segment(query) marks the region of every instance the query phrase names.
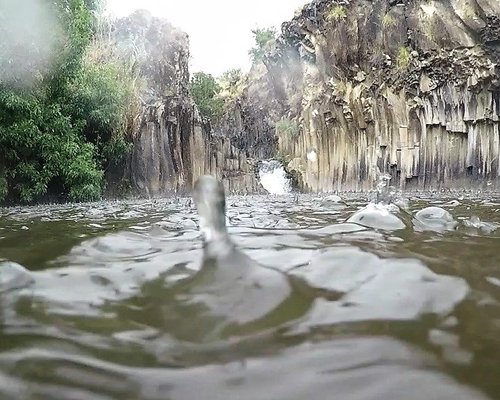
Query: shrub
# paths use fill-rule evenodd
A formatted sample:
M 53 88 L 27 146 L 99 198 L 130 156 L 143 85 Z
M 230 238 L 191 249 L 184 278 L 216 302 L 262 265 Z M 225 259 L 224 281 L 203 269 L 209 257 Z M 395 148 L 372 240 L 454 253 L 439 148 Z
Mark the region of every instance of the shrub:
M 404 46 L 399 48 L 398 54 L 396 60 L 396 65 L 397 69 L 403 70 L 407 68 L 408 67 L 411 60 L 411 56 L 410 51 L 407 47 Z
M 275 125 L 278 136 L 279 135 L 283 134 L 288 136 L 292 138 L 296 138 L 299 135 L 300 131 L 298 124 L 294 121 L 291 120 L 287 118 L 284 118 L 279 121 Z
M 347 15 L 347 12 L 345 7 L 340 5 L 334 5 L 329 11 L 326 18 L 328 22 L 338 22 L 338 21 L 346 19 Z
M 382 24 L 384 28 L 388 28 L 393 26 L 396 24 L 396 20 L 394 18 L 391 14 L 388 13 L 384 15 L 382 19 Z
M 136 96 L 131 78 L 119 65 L 112 62 L 105 62 L 100 64 L 85 63 L 77 76 L 70 83 L 68 88 L 69 98 L 68 111 L 74 118 L 83 122 L 86 140 L 97 146 L 97 150 L 100 155 L 103 166 L 121 159 L 131 149 L 125 138 L 127 127 L 127 123 L 132 104 Z
M 190 87 L 191 93 L 196 104 L 200 112 L 202 118 L 209 120 L 213 123 L 217 123 L 223 115 L 224 105 L 224 101 L 218 96 L 221 90 L 220 86 L 212 75 L 200 72 L 194 74 L 191 80 Z
M 20 95 L 0 89 L 0 158 L 3 162 L 4 174 L 4 184 L 7 188 L 9 196 L 15 201 L 32 202 L 46 195 L 51 184 L 54 191 L 67 193 L 72 200 L 89 200 L 98 198 L 102 182 L 102 173 L 95 162 L 95 153 L 93 145 L 84 142 L 80 134 L 81 126 L 72 123 L 71 118 L 62 113 L 60 105 L 48 102 L 46 98 L 32 95 Z
M 0 202 L 4 200 L 6 197 L 8 193 L 8 185 L 5 174 L 5 171 L 0 171 Z
M 232 69 L 223 73 L 221 77 L 217 80 L 220 86 L 220 90 L 219 95 L 225 102 L 230 101 L 239 97 L 242 95 L 245 87 L 244 80 L 244 75 L 240 69 Z
M 255 46 L 249 50 L 249 54 L 253 63 L 256 63 L 262 61 L 265 53 L 269 48 L 271 44 L 275 42 L 277 34 L 276 30 L 273 28 L 260 28 L 251 31 L 254 36 Z
M 57 0 L 52 2 L 42 2 L 53 9 L 58 25 L 53 27 L 53 49 L 50 70 L 35 70 L 40 77 L 35 84 L 21 85 L 22 79 L 11 78 L 0 83 L 0 200 L 6 199 L 28 203 L 40 200 L 47 194 L 62 195 L 69 199 L 78 201 L 97 199 L 101 194 L 103 173 L 99 165 L 97 147 L 85 141 L 85 130 L 88 119 L 96 119 L 102 127 L 103 122 L 112 122 L 109 116 L 109 85 L 100 88 L 101 102 L 95 97 L 90 100 L 98 103 L 92 107 L 87 107 L 75 93 L 74 86 L 87 82 L 82 77 L 89 73 L 83 64 L 83 56 L 92 34 L 91 13 L 84 0 Z M 95 76 L 93 83 L 104 80 Z

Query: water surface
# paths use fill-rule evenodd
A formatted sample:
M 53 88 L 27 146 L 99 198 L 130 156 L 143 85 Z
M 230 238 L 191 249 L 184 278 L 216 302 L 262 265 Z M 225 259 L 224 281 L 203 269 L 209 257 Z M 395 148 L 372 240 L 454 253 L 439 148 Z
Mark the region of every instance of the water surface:
M 202 247 L 196 211 L 189 198 L 0 209 L 0 399 L 383 399 L 500 399 L 500 228 L 500 195 L 480 194 L 411 194 L 398 203 L 400 207 L 381 211 L 372 205 L 368 214 L 355 214 L 369 203 L 370 195 L 322 196 L 300 195 L 228 197 L 228 230 L 240 249 L 259 263 L 282 271 L 299 287 L 281 309 L 258 323 L 228 331 L 218 329 L 225 321 L 207 314 L 202 305 L 177 301 L 178 286 L 200 268 Z M 449 211 L 451 220 L 441 216 L 421 221 L 415 214 L 429 205 Z

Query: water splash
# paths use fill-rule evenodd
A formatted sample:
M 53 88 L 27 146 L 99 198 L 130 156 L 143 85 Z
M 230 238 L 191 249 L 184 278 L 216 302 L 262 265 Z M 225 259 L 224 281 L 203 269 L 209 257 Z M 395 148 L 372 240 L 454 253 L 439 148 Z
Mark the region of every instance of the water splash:
M 391 203 L 392 195 L 389 184 L 391 177 L 389 174 L 385 174 L 379 173 L 378 176 L 378 180 L 376 188 L 377 194 L 376 201 L 379 205 L 380 203 L 387 204 Z
M 270 160 L 266 161 L 262 161 L 259 168 L 259 176 L 260 182 L 264 189 L 271 194 L 275 194 L 279 195 L 288 193 L 291 191 L 291 187 L 290 180 L 287 176 L 287 174 L 283 166 L 279 161 L 275 160 Z
M 367 206 L 357 211 L 346 220 L 350 223 L 355 223 L 359 225 L 376 229 L 391 231 L 405 229 L 406 227 L 405 223 L 400 219 L 399 215 L 401 214 L 399 208 L 393 204 L 373 203 L 369 203 Z
M 443 232 L 449 230 L 454 230 L 458 223 L 454 218 L 452 214 L 440 207 L 431 206 L 423 209 L 417 212 L 413 221 L 414 227 L 416 231 L 428 231 Z
M 386 173 L 381 173 L 377 166 L 378 175 L 376 189 L 376 197 L 375 202 L 370 202 L 367 206 L 360 209 L 353 214 L 347 221 L 353 223 L 363 226 L 388 231 L 405 229 L 407 225 L 401 218 L 402 216 L 401 210 L 397 204 L 400 203 L 398 199 L 394 200 L 396 192 L 393 187 L 389 186 L 391 176 Z

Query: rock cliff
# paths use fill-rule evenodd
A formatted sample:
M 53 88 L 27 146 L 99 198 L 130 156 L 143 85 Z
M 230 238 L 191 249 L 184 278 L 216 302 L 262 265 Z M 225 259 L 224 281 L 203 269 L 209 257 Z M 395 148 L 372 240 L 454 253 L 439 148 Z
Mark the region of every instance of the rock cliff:
M 284 23 L 276 45 L 266 56 L 263 65 L 254 65 L 246 91 L 228 113 L 221 130 L 236 148 L 255 158 L 276 156 L 286 160 L 289 170 L 297 174 L 300 188 L 307 191 L 360 190 L 373 188 L 378 171 L 390 173 L 395 184 L 403 188 L 484 187 L 499 187 L 500 165 L 500 2 L 496 0 L 354 0 L 350 1 L 316 0 L 307 5 L 290 21 Z
M 189 51 L 188 36 L 163 20 L 152 16 L 148 11 L 138 11 L 133 14 L 115 22 L 112 33 L 115 47 L 123 56 L 133 61 L 144 84 L 141 93 L 141 104 L 140 111 L 132 123 L 133 149 L 123 178 L 129 181 L 133 190 L 140 194 L 153 196 L 180 193 L 189 193 L 195 180 L 202 174 L 212 174 L 222 177 L 229 192 L 253 192 L 257 190 L 258 184 L 252 167 L 248 161 L 245 152 L 231 145 L 227 139 L 214 136 L 208 125 L 203 123 L 189 93 L 189 73 L 188 69 Z

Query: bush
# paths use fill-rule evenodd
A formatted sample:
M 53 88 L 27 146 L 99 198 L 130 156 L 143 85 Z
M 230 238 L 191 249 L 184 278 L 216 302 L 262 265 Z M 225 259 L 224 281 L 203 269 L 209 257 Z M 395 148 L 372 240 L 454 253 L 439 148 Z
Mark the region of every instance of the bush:
M 278 135 L 283 134 L 284 134 L 292 138 L 295 138 L 299 135 L 300 131 L 298 124 L 294 121 L 291 120 L 287 118 L 283 118 L 283 119 L 277 122 L 276 125 L 276 130 Z
M 103 161 L 109 164 L 118 165 L 123 162 L 126 156 L 131 152 L 133 145 L 125 139 L 123 135 L 114 135 L 111 140 L 104 144 L 102 152 Z
M 338 5 L 334 5 L 329 11 L 326 18 L 328 22 L 338 22 L 338 21 L 346 19 L 347 15 L 346 7 Z
M 206 119 L 213 123 L 217 123 L 222 117 L 224 108 L 224 101 L 220 98 L 219 94 L 221 90 L 220 86 L 212 75 L 201 72 L 194 74 L 191 81 L 190 86 L 191 93 L 196 104 L 201 114 L 202 118 Z
M 410 51 L 407 47 L 400 47 L 398 53 L 396 60 L 396 65 L 397 69 L 402 70 L 406 69 L 408 67 L 411 60 L 411 56 Z
M 260 29 L 251 30 L 254 36 L 255 46 L 249 50 L 249 54 L 253 63 L 256 63 L 262 61 L 265 53 L 269 48 L 271 44 L 275 42 L 277 34 L 275 28 L 264 28 Z
M 114 162 L 122 158 L 130 148 L 129 143 L 125 143 L 128 114 L 135 95 L 133 84 L 129 75 L 117 64 L 109 62 L 99 64 L 85 63 L 77 76 L 69 83 L 68 90 L 70 101 L 68 105 L 68 111 L 75 119 L 83 121 L 86 140 L 96 145 L 99 153 L 102 157 L 103 166 L 110 162 Z M 110 145 L 114 151 L 109 151 Z
M 222 74 L 222 75 L 218 80 L 221 89 L 219 95 L 225 102 L 229 102 L 239 97 L 243 94 L 245 87 L 245 81 L 243 73 L 240 69 L 230 69 Z
M 106 164 L 121 160 L 131 147 L 124 137 L 128 109 L 134 94 L 131 88 L 131 79 L 119 65 L 111 62 L 90 63 L 85 57 L 93 32 L 90 5 L 95 6 L 95 2 L 80 0 L 57 0 L 53 2 L 42 2 L 55 10 L 58 23 L 53 32 L 53 57 L 50 70 L 36 69 L 32 71 L 41 77 L 27 85 L 22 85 L 23 80 L 12 76 L 0 82 L 0 201 L 7 199 L 27 203 L 37 201 L 50 194 L 76 201 L 94 200 L 100 197 L 103 185 L 103 170 Z
M 29 95 L 22 96 L 0 89 L 0 158 L 3 162 L 4 173 L 3 174 L 4 196 L 8 193 L 13 201 L 32 202 L 39 199 L 48 193 L 49 185 L 55 192 L 66 192 L 71 200 L 91 200 L 99 197 L 102 184 L 102 173 L 96 164 L 94 146 L 84 142 L 80 134 L 81 127 L 72 123 L 71 118 L 62 114 L 59 104 L 50 104 L 46 98 Z
M 4 200 L 6 197 L 8 193 L 8 185 L 5 174 L 5 171 L 0 171 L 0 202 Z
M 68 86 L 68 96 L 70 100 L 68 111 L 76 118 L 85 122 L 88 139 L 94 142 L 98 142 L 103 133 L 110 135 L 112 131 L 118 129 L 123 118 L 125 101 L 127 97 L 126 89 L 122 84 L 122 77 L 115 66 L 110 64 L 92 65 L 94 64 L 86 64 Z

